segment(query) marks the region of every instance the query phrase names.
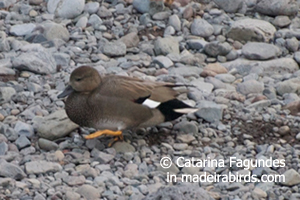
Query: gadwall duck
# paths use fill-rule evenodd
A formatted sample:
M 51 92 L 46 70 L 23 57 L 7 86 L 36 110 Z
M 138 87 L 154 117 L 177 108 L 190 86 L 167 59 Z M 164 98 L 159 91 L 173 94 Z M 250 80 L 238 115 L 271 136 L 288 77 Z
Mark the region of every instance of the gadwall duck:
M 194 112 L 198 110 L 175 98 L 180 94 L 173 87 L 179 86 L 171 83 L 147 81 L 131 77 L 111 75 L 101 77 L 96 69 L 88 66 L 80 66 L 71 73 L 69 84 L 63 92 L 57 97 L 60 98 L 68 97 L 65 103 L 65 107 L 67 115 L 72 121 L 81 126 L 90 127 L 94 128 L 98 131 L 85 137 L 86 139 L 90 139 L 98 137 L 102 135 L 122 136 L 122 131 L 126 129 L 154 126 L 166 121 L 170 121 L 175 119 L 186 113 Z

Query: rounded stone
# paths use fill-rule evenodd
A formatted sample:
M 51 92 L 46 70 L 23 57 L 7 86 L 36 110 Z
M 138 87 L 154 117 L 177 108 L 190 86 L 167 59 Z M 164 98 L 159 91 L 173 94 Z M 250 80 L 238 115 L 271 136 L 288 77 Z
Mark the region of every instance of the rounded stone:
M 85 0 L 49 0 L 47 6 L 49 13 L 54 14 L 58 17 L 69 19 L 72 19 L 80 15 L 84 9 L 85 4 Z
M 194 20 L 191 25 L 191 32 L 194 36 L 195 35 L 203 37 L 208 37 L 212 35 L 214 31 L 214 29 L 212 25 L 207 22 L 207 21 L 203 19 L 198 18 Z

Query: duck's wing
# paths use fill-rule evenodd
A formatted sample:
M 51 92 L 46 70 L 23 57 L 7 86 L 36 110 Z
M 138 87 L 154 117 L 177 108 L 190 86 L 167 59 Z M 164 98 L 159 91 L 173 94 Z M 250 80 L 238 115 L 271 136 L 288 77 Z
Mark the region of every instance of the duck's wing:
M 120 110 L 124 113 L 128 114 L 131 113 L 130 116 L 134 116 L 134 114 L 139 113 L 139 117 L 133 117 L 135 121 L 139 121 L 141 126 L 149 126 L 154 125 L 160 123 L 164 121 L 170 121 L 175 119 L 179 117 L 184 114 L 194 112 L 198 109 L 190 106 L 181 101 L 176 98 L 180 93 L 173 88 L 179 86 L 171 83 L 156 82 L 140 80 L 135 78 L 119 76 L 108 76 L 102 79 L 102 83 L 96 95 L 102 96 L 111 97 L 110 99 L 118 99 L 119 103 L 114 104 L 115 106 L 115 110 Z M 151 117 L 146 120 L 138 120 L 144 117 Z M 123 112 L 126 106 L 129 110 Z M 152 113 L 146 115 L 146 111 Z M 118 106 L 121 108 L 116 108 Z
M 151 100 L 162 103 L 174 99 L 180 94 L 173 88 L 179 86 L 171 83 L 157 82 L 142 80 L 136 78 L 121 76 L 117 76 L 111 75 L 102 78 L 102 83 L 100 88 L 98 92 L 102 95 L 111 96 L 128 99 L 137 103 L 141 104 L 147 100 Z

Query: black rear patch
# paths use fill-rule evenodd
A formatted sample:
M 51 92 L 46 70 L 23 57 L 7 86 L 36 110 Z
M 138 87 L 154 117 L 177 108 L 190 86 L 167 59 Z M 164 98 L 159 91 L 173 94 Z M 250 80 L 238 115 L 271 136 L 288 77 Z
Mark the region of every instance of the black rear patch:
M 161 103 L 157 108 L 158 109 L 159 109 L 164 116 L 165 117 L 165 121 L 171 121 L 176 119 L 183 115 L 183 113 L 178 113 L 173 110 L 175 109 L 192 108 L 192 107 L 188 105 L 177 99 L 173 99 L 166 102 Z

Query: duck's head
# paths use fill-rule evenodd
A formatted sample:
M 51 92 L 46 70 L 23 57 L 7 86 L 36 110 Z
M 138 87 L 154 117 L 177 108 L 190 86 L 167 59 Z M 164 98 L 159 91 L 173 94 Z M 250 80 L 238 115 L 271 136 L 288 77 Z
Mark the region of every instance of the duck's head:
M 97 88 L 101 82 L 101 78 L 97 70 L 91 67 L 87 66 L 81 66 L 76 69 L 72 72 L 70 77 L 69 86 L 65 88 L 65 89 L 59 96 L 58 94 L 58 98 L 63 98 L 69 95 L 73 92 L 84 92 L 82 93 L 90 92 Z

